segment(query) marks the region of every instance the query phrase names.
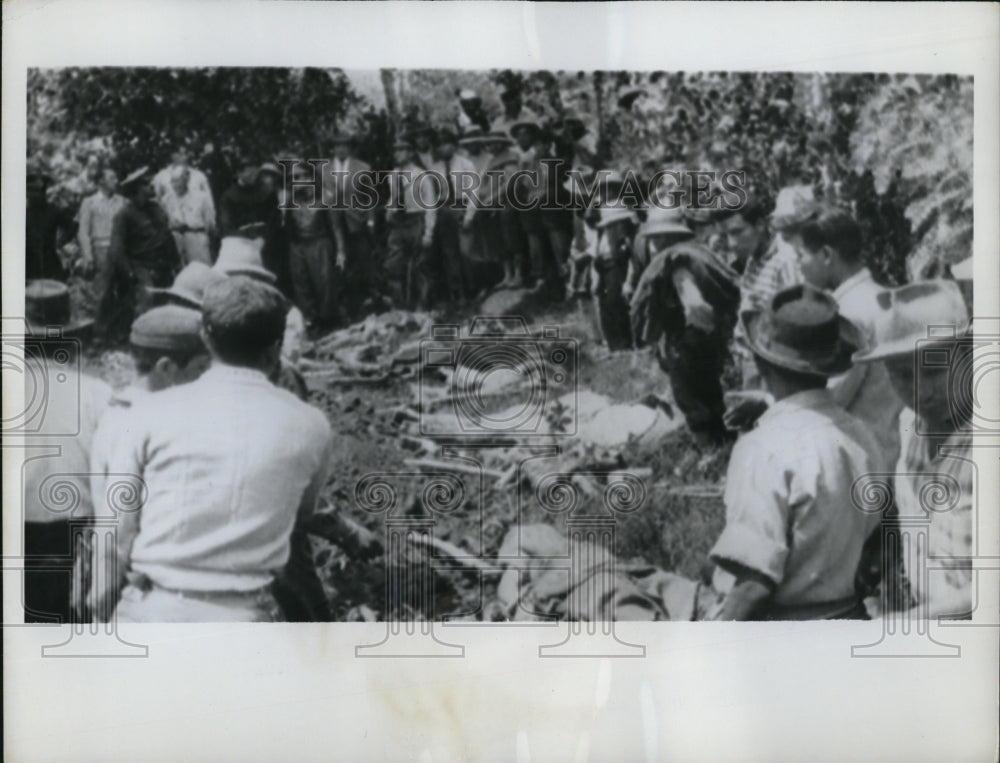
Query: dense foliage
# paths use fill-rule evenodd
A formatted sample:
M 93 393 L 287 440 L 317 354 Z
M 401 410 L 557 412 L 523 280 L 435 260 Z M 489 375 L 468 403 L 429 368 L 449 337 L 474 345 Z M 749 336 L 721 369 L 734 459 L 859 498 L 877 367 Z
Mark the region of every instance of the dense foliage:
M 521 90 L 525 107 L 546 120 L 574 112 L 590 129 L 587 138 L 603 166 L 652 172 L 660 168 L 745 169 L 754 193 L 770 199 L 783 184 L 812 183 L 820 194 L 853 208 L 865 230 L 866 258 L 879 279 L 888 284 L 937 271 L 972 254 L 972 81 L 954 76 L 703 72 L 687 73 L 456 71 L 438 70 L 382 71 L 380 99 L 355 88 L 350 77 L 339 69 L 216 68 L 178 69 L 95 68 L 29 71 L 28 157 L 41 158 L 60 182 L 79 174 L 87 155 L 96 151 L 114 155 L 122 171 L 144 164 L 163 166 L 176 143 L 190 143 L 196 155 L 210 142 L 234 168 L 279 154 L 329 156 L 329 135 L 345 128 L 361 135 L 360 154 L 375 166 L 389 166 L 393 133 L 417 122 L 454 125 L 459 110 L 458 92 L 465 87 L 478 92 L 488 118 L 501 115 L 500 89 Z

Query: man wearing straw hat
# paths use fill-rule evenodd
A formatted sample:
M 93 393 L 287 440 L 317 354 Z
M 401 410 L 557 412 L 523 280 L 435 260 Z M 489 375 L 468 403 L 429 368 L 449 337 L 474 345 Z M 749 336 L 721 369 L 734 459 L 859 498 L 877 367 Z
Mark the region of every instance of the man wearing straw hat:
M 593 266 L 597 276 L 595 292 L 602 334 L 606 346 L 612 351 L 630 349 L 633 343 L 630 324 L 628 303 L 623 291 L 633 240 L 639 221 L 635 211 L 625 206 L 602 206 L 598 209 L 600 216 L 597 225 L 598 236 Z
M 709 556 L 717 566 L 713 584 L 725 596 L 716 619 L 733 620 L 761 619 L 799 620 L 867 617 L 854 581 L 865 543 L 881 518 L 850 507 L 852 488 L 859 478 L 886 468 L 877 443 L 865 425 L 839 407 L 826 387 L 828 378 L 850 369 L 852 353 L 864 347 L 862 333 L 838 313 L 835 300 L 807 284 L 780 291 L 765 309 L 744 313 L 742 320 L 747 340 L 766 388 L 776 401 L 759 420 L 755 429 L 738 440 L 731 454 L 725 485 L 726 525 Z
M 884 363 L 893 389 L 907 406 L 900 415 L 901 449 L 895 469 L 894 494 L 900 518 L 930 520 L 926 545 L 917 546 L 902 558 L 914 601 L 926 607 L 927 617 L 968 617 L 972 610 L 972 587 L 974 468 L 971 460 L 972 438 L 974 346 L 969 315 L 959 286 L 952 280 L 916 282 L 880 293 L 877 303 L 884 316 L 875 323 L 877 331 L 871 347 L 854 355 L 854 362 L 866 365 Z M 937 504 L 930 503 L 927 496 L 936 490 L 944 498 Z M 928 570 L 929 559 L 934 559 L 935 569 Z

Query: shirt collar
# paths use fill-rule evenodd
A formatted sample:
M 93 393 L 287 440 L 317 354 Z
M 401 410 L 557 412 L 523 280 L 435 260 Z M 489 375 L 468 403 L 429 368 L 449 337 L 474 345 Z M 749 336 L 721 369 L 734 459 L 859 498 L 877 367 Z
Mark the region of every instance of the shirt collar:
M 795 393 L 772 404 L 758 420 L 758 426 L 785 414 L 805 410 L 816 410 L 836 404 L 827 388 L 806 390 Z
M 844 296 L 857 287 L 862 284 L 873 280 L 870 271 L 867 267 L 862 267 L 861 269 L 840 284 L 833 292 L 834 299 L 840 301 Z
M 209 369 L 202 374 L 201 379 L 228 381 L 241 381 L 270 384 L 266 376 L 262 371 L 246 367 L 227 364 L 214 360 Z

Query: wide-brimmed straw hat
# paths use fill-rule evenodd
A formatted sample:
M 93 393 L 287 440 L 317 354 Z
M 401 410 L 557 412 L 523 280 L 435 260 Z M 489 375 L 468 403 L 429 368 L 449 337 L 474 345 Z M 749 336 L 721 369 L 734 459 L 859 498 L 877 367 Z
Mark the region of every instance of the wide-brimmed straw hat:
M 74 317 L 68 286 L 64 282 L 48 279 L 35 279 L 27 282 L 25 289 L 25 315 L 28 336 L 43 338 L 49 336 L 66 338 L 84 335 L 92 328 L 94 321 L 90 319 Z
M 838 312 L 838 305 L 831 296 L 807 284 L 800 284 L 781 291 L 775 295 L 767 309 L 743 312 L 741 320 L 748 343 L 753 353 L 775 366 L 801 374 L 823 377 L 833 376 L 846 372 L 852 365 L 852 354 L 866 346 L 860 330 Z
M 671 234 L 693 236 L 694 232 L 685 224 L 683 214 L 679 209 L 665 209 L 658 207 L 653 207 L 648 210 L 647 218 L 638 231 L 638 236 L 645 236 Z
M 225 278 L 226 274 L 201 262 L 191 262 L 182 269 L 175 277 L 171 287 L 149 287 L 150 292 L 168 296 L 190 307 L 200 309 L 204 293 L 207 287 Z
M 609 207 L 603 206 L 599 208 L 600 217 L 597 223 L 597 228 L 602 229 L 621 222 L 630 222 L 637 225 L 639 221 L 637 213 L 632 209 L 628 207 L 619 206 Z
M 228 276 L 237 275 L 245 275 L 265 281 L 273 285 L 277 280 L 276 275 L 264 267 L 261 254 L 263 241 L 259 239 L 249 239 L 237 236 L 228 236 L 222 239 L 218 258 L 214 266 L 214 270 Z
M 510 126 L 509 131 L 510 135 L 515 138 L 519 132 L 526 130 L 530 131 L 535 137 L 542 132 L 542 127 L 537 121 L 531 120 L 523 120 L 514 123 Z
M 875 337 L 870 348 L 858 352 L 854 357 L 855 362 L 869 362 L 914 352 L 920 342 L 921 347 L 937 343 L 948 344 L 965 335 L 970 325 L 969 313 L 958 284 L 950 280 L 939 279 L 913 283 L 881 292 L 876 300 L 881 313 L 875 323 Z

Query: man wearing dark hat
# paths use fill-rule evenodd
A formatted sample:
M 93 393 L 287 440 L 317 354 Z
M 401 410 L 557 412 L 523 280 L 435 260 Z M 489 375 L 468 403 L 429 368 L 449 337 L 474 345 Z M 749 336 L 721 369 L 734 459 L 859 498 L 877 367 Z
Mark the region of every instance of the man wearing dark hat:
M 270 383 L 267 377 L 278 363 L 285 324 L 285 299 L 274 288 L 243 277 L 232 277 L 209 288 L 204 295 L 201 333 L 212 357 L 211 367 L 194 382 L 155 393 L 133 406 L 129 428 L 117 439 L 108 473 L 135 475 L 136 491 L 145 498 L 129 525 L 119 531 L 133 541 L 121 544 L 117 552 L 118 569 L 127 571 L 127 582 L 115 611 L 119 621 L 172 622 L 262 621 L 281 619 L 271 583 L 289 559 L 291 534 L 297 518 L 311 516 L 328 473 L 333 436 L 323 413 Z
M 115 273 L 113 285 L 105 294 L 99 312 L 97 331 L 102 339 L 112 341 L 131 324 L 132 317 L 145 311 L 152 306 L 152 287 L 168 287 L 181 265 L 180 259 L 167 215 L 155 200 L 155 193 L 146 167 L 133 173 L 124 180 L 121 187 L 129 201 L 114 218 L 109 251 L 109 258 Z
M 337 233 L 338 253 L 345 261 L 343 288 L 339 291 L 343 296 L 346 311 L 353 318 L 360 317 L 366 300 L 374 296 L 378 289 L 378 264 L 375 260 L 374 240 L 376 195 L 370 166 L 353 155 L 354 136 L 341 132 L 334 135 L 331 140 L 334 155 L 328 166 L 329 175 L 324 180 L 324 193 L 331 193 L 332 221 Z
M 34 414 L 26 424 L 32 434 L 24 439 L 28 448 L 44 448 L 48 454 L 28 459 L 23 466 L 24 545 L 25 556 L 24 599 L 26 623 L 69 622 L 71 614 L 80 617 L 83 591 L 75 588 L 72 573 L 77 552 L 73 545 L 73 526 L 91 519 L 95 509 L 87 477 L 95 430 L 112 394 L 108 384 L 81 372 L 80 343 L 87 339 L 93 322 L 73 318 L 68 287 L 63 283 L 50 280 L 32 280 L 26 285 L 25 298 L 27 332 L 24 343 L 25 361 L 25 401 L 36 401 Z M 66 495 L 72 496 L 74 504 L 66 506 Z
M 418 191 L 419 177 L 427 171 L 416 162 L 414 146 L 409 141 L 401 139 L 395 145 L 396 167 L 390 179 L 390 197 L 386 218 L 389 227 L 388 252 L 385 269 L 392 298 L 396 307 L 429 309 L 433 274 L 428 266 L 438 212 L 434 205 L 421 205 L 416 194 L 430 191 Z
M 766 309 L 743 314 L 744 331 L 765 385 L 775 401 L 750 432 L 739 438 L 731 454 L 725 485 L 726 525 L 709 556 L 717 566 L 713 584 L 725 596 L 717 620 L 800 620 L 846 618 L 867 619 L 854 582 L 865 542 L 882 518 L 851 507 L 852 488 L 860 477 L 886 469 L 877 442 L 864 424 L 839 407 L 826 387 L 828 378 L 850 369 L 852 353 L 864 346 L 862 334 L 837 312 L 836 301 L 810 286 L 801 285 L 779 292 Z

